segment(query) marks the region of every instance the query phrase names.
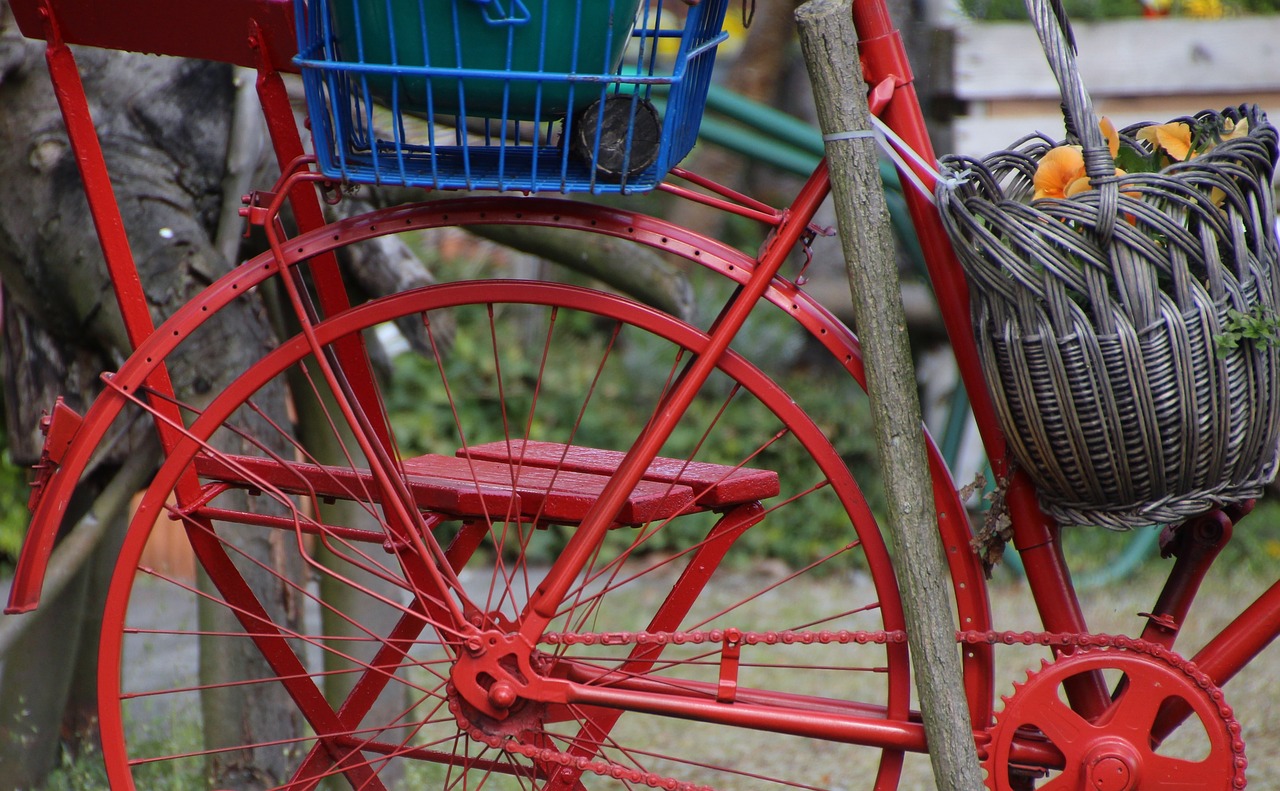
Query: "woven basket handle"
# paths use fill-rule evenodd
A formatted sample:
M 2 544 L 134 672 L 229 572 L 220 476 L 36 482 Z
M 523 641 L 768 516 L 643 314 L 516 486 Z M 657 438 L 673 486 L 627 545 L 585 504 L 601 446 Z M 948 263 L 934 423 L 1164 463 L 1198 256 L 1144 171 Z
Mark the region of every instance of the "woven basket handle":
M 1030 17 L 1040 39 L 1045 55 L 1059 85 L 1068 137 L 1078 140 L 1082 146 L 1086 173 L 1100 194 L 1099 225 L 1096 230 L 1104 244 L 1109 242 L 1113 231 L 1119 190 L 1115 175 L 1115 164 L 1103 135 L 1089 95 L 1078 70 L 1074 37 L 1061 0 L 1024 0 Z

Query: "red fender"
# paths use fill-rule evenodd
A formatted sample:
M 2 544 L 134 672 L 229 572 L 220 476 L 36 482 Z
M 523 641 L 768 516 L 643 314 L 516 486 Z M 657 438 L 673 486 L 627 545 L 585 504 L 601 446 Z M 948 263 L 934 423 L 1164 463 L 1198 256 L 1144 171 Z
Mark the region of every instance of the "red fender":
M 650 216 L 554 198 L 522 198 L 518 215 L 512 213 L 510 198 L 488 196 L 435 201 L 386 209 L 342 221 L 296 237 L 283 246 L 286 267 L 347 244 L 395 232 L 441 227 L 493 223 L 495 216 L 513 224 L 566 227 L 623 238 L 675 254 L 740 283 L 747 280 L 755 264 L 752 258 L 732 247 Z M 224 276 L 174 314 L 149 337 L 115 374 L 104 377 L 107 385 L 66 442 L 64 426 L 73 426 L 65 415 L 58 424 L 60 463 L 50 471 L 36 494 L 33 520 L 21 553 L 6 613 L 28 612 L 37 606 L 46 568 L 70 498 L 90 458 L 125 405 L 132 402 L 150 373 L 191 333 L 231 301 L 276 273 L 279 266 L 266 252 Z M 969 544 L 971 536 L 966 513 L 936 446 L 926 434 L 938 523 L 951 568 L 953 587 L 964 629 L 990 629 L 990 614 L 983 571 Z M 811 296 L 780 277 L 769 286 L 765 298 L 799 322 L 842 363 L 852 378 L 865 388 L 865 374 L 860 347 L 852 332 Z M 979 722 L 989 717 L 992 670 L 988 648 L 967 649 L 971 711 Z

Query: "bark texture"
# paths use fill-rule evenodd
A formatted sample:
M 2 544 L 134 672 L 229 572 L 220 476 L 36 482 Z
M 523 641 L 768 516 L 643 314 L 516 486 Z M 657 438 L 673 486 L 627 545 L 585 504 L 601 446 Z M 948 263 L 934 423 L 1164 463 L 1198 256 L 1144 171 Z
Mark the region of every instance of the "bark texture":
M 0 201 L 0 275 L 5 287 L 5 401 L 15 461 L 26 464 L 37 460 L 42 442 L 37 423 L 59 394 L 81 412 L 99 390 L 99 372 L 116 368 L 129 350 L 61 119 L 45 72 L 42 43 L 24 40 L 13 26 L 6 3 L 0 2 L 0 181 L 15 199 Z M 229 66 L 79 49 L 76 53 L 130 240 L 155 319 L 164 316 L 233 265 L 216 247 L 215 240 L 224 203 L 223 180 L 232 124 L 235 87 Z M 57 761 L 60 741 L 73 742 L 92 725 L 96 693 L 92 683 L 102 593 L 124 522 L 120 519 L 58 597 L 27 618 L 40 619 L 10 651 L 0 678 L 0 764 L 6 765 L 0 788 L 32 788 Z M 179 399 L 200 405 L 272 345 L 273 336 L 261 305 L 247 300 L 194 337 L 171 372 Z M 153 428 L 137 413 L 119 423 L 116 436 L 101 455 L 67 522 L 72 523 L 91 506 L 98 486 L 111 481 L 124 460 L 154 445 Z M 285 703 L 256 692 L 254 699 L 225 700 L 238 714 L 227 721 L 252 732 L 262 719 L 289 715 Z M 224 786 L 253 787 L 237 779 L 235 767 L 214 766 Z M 208 657 L 202 661 L 213 666 L 255 661 L 246 657 Z M 271 408 L 283 415 L 284 393 L 264 394 Z M 287 591 L 268 591 L 263 601 L 284 602 Z M 271 561 L 269 548 L 248 546 L 247 551 Z M 40 705 L 23 705 L 40 689 Z
M 856 326 L 865 352 L 868 388 L 890 512 L 889 522 L 919 696 L 937 785 L 955 791 L 972 791 L 983 786 L 966 703 L 944 549 L 937 531 L 913 360 L 910 351 L 891 230 L 878 172 L 875 139 L 860 132 L 872 129 L 856 47 L 849 0 L 811 0 L 797 11 L 803 50 L 813 83 L 821 127 L 826 136 L 853 132 L 861 135 L 827 142 L 834 197 L 853 301 Z

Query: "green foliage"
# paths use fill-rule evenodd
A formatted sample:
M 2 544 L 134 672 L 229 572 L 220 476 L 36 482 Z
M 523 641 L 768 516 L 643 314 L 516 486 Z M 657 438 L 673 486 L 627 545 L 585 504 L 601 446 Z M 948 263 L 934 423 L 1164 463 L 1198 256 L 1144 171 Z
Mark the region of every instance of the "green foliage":
M 26 472 L 12 463 L 2 419 L 0 419 L 0 571 L 7 571 L 15 562 L 25 534 L 28 521 L 28 514 L 26 500 L 29 490 L 26 483 Z
M 1189 0 L 1175 0 L 1168 11 L 1172 16 L 1235 15 L 1248 13 L 1255 14 L 1267 14 L 1280 12 L 1280 0 L 1223 0 L 1220 8 L 1215 4 L 1194 3 Z M 1063 4 L 1071 20 L 1090 21 L 1124 18 L 1134 18 L 1143 16 L 1144 6 L 1139 0 L 1064 0 Z M 1028 19 L 1024 0 L 961 0 L 961 7 L 964 13 L 972 19 L 984 21 L 1015 21 Z
M 1225 358 L 1243 342 L 1248 341 L 1270 347 L 1280 345 L 1280 318 L 1271 309 L 1257 304 L 1248 314 L 1235 309 L 1228 310 L 1228 319 L 1222 333 L 1214 336 L 1215 352 L 1219 358 Z
M 1064 0 L 1063 4 L 1070 18 L 1074 20 L 1091 20 L 1137 16 L 1141 15 L 1141 5 L 1135 0 Z M 965 14 L 974 20 L 995 21 L 1022 20 L 1028 19 L 1024 0 L 961 0 L 961 7 Z
M 628 327 L 616 329 L 588 314 L 564 310 L 556 316 L 552 360 L 544 361 L 545 326 L 533 322 L 521 332 L 520 306 L 499 306 L 504 315 L 494 318 L 479 310 L 469 314 L 459 312 L 442 373 L 434 360 L 412 353 L 399 357 L 386 396 L 391 423 L 405 456 L 432 453 L 452 456 L 459 447 L 525 435 L 620 451 L 629 448 L 673 375 L 670 343 Z M 846 373 L 819 376 L 795 364 L 804 344 L 796 325 L 779 311 L 764 307 L 735 342 L 735 349 L 766 369 L 801 405 L 854 469 L 875 509 L 879 506 L 877 478 L 873 473 L 875 452 L 867 403 Z M 788 434 L 753 455 L 776 431 L 777 418 L 745 391 L 735 391 L 726 376 L 711 380 L 665 446 L 663 454 L 682 457 L 696 448 L 698 461 L 735 465 L 750 456 L 749 465 L 778 471 L 784 477 L 783 492 L 803 491 L 821 482 L 802 478 L 816 473 L 799 441 Z M 802 497 L 786 506 L 786 519 L 766 520 L 738 541 L 743 554 L 801 564 L 850 541 L 848 516 L 832 511 L 834 497 Z M 643 539 L 643 552 L 674 552 L 694 545 L 704 537 L 714 514 L 678 519 Z M 569 530 L 551 527 L 535 545 L 550 556 L 568 540 Z M 501 351 L 495 353 L 487 324 L 500 320 Z M 618 531 L 611 540 L 631 542 L 638 538 L 632 531 Z M 599 360 L 610 359 L 608 375 L 600 376 Z M 453 428 L 457 423 L 467 427 L 464 438 Z M 590 401 L 584 409 L 584 394 L 591 392 Z
M 107 787 L 107 780 L 100 755 L 90 747 L 77 756 L 64 754 L 60 766 L 47 776 L 43 791 L 98 791 Z
M 1273 495 L 1258 502 L 1254 511 L 1247 516 L 1234 528 L 1231 542 L 1227 544 L 1216 564 L 1220 570 L 1230 569 L 1232 575 L 1255 574 L 1263 578 L 1274 579 L 1280 558 L 1280 500 Z
M 94 742 L 83 742 L 77 755 L 64 751 L 60 764 L 46 779 L 43 791 L 101 791 L 108 787 L 102 756 Z M 135 770 L 135 783 L 139 791 L 206 791 L 211 785 L 203 770 L 204 759 L 197 757 L 184 761 L 167 761 L 141 765 Z M 203 744 L 198 720 L 174 715 L 148 729 L 139 746 L 139 754 L 164 754 L 187 753 L 198 755 Z

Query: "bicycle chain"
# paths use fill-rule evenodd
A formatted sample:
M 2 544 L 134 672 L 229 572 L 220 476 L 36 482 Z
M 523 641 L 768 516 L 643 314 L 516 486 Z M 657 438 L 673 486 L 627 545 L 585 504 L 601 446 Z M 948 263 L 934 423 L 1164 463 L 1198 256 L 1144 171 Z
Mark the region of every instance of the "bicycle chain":
M 1215 702 L 1230 734 L 1236 770 L 1232 781 L 1234 788 L 1244 788 L 1246 762 L 1240 726 L 1219 687 L 1192 662 L 1155 643 L 1122 635 L 966 630 L 955 633 L 960 644 L 1017 645 L 1038 645 L 1054 648 L 1117 649 L 1144 654 L 1167 664 L 1181 672 L 1194 682 Z M 746 645 L 835 644 L 885 644 L 906 642 L 904 631 L 790 630 L 778 632 L 751 632 L 731 628 L 684 632 L 661 632 L 547 633 L 540 642 L 550 646 L 727 644 Z M 507 753 L 518 754 L 545 766 L 557 765 L 579 773 L 586 772 L 665 791 L 716 791 L 711 787 L 686 782 L 604 760 L 575 756 L 555 749 L 522 742 L 513 737 L 486 733 L 467 719 L 456 697 L 450 694 L 449 709 L 471 739 Z M 977 746 L 983 760 L 990 736 L 990 731 L 980 735 Z
M 788 630 L 777 632 L 753 632 L 731 628 L 684 632 L 659 632 L 551 633 L 545 634 L 541 642 L 552 645 L 647 645 L 720 644 L 726 643 L 742 645 L 813 644 L 881 644 L 906 642 L 906 635 L 904 631 Z

